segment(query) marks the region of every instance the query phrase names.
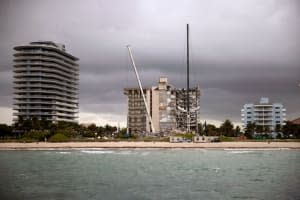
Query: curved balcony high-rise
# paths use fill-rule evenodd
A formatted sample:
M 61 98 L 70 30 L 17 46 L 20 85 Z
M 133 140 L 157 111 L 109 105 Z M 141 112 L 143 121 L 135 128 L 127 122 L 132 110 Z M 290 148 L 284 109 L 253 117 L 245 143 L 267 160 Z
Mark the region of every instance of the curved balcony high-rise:
M 15 110 L 14 114 L 14 121 L 17 121 L 20 117 L 24 119 L 31 119 L 35 117 L 40 120 L 44 119 L 52 122 L 61 121 L 76 122 L 78 117 L 78 99 L 79 65 L 76 63 L 79 59 L 66 52 L 64 45 L 48 41 L 40 41 L 36 42 L 32 42 L 28 45 L 17 46 L 13 48 L 16 52 L 14 55 L 14 104 L 13 109 Z

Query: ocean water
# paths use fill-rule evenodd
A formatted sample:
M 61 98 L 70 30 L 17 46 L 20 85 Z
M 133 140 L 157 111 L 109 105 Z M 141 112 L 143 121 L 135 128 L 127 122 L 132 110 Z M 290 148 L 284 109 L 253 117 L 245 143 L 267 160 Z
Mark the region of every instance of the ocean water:
M 32 200 L 37 199 L 70 199 L 74 200 L 81 199 L 125 200 L 162 199 L 170 200 L 177 199 L 201 199 L 205 200 L 220 199 L 275 200 L 300 199 L 300 150 L 234 150 L 230 149 L 222 150 L 188 149 L 80 149 L 76 150 L 24 150 L 0 151 L 0 200 L 28 199 Z

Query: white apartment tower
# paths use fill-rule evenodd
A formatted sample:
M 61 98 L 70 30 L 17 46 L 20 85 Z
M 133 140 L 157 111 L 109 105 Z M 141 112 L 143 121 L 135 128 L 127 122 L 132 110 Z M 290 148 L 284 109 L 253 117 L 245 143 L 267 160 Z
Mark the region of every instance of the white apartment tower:
M 55 43 L 50 41 L 40 41 L 36 42 L 32 42 L 27 45 L 23 45 L 14 47 L 15 52 L 14 57 L 14 104 L 13 108 L 15 111 L 13 114 L 15 122 L 21 117 L 24 119 L 31 119 L 35 117 L 40 120 L 43 119 L 54 122 L 58 121 L 77 122 L 78 112 L 78 85 L 79 65 L 76 63 L 79 59 L 66 52 L 64 45 Z
M 286 117 L 286 110 L 281 103 L 269 103 L 269 99 L 265 97 L 262 97 L 259 103 L 255 104 L 251 103 L 247 104 L 245 104 L 241 110 L 242 121 L 243 123 L 243 128 L 246 128 L 247 124 L 250 123 L 254 123 L 259 126 L 261 126 L 264 128 L 268 127 L 269 131 L 274 131 L 277 124 L 281 125 L 281 126 L 285 124 Z

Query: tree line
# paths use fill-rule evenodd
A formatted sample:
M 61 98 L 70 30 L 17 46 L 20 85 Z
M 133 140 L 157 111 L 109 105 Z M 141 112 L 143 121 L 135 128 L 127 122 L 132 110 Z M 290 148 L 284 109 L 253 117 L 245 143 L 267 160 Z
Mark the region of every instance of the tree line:
M 300 139 L 300 125 L 287 121 L 285 125 L 281 126 L 280 124 L 277 124 L 274 131 L 270 131 L 269 127 L 265 126 L 256 125 L 255 123 L 248 123 L 244 131 L 241 130 L 241 127 L 238 126 L 234 127 L 233 123 L 228 119 L 227 119 L 219 126 L 221 127 L 216 127 L 215 125 L 211 124 L 205 124 L 207 123 L 202 124 L 198 124 L 198 132 L 200 135 L 217 136 L 236 137 L 240 136 L 244 136 L 250 139 L 254 137 L 256 132 L 257 133 L 261 133 L 259 134 L 265 137 L 270 137 L 269 133 L 273 132 L 278 133 L 276 138 L 295 138 Z
M 85 125 L 76 123 L 60 121 L 55 123 L 45 120 L 40 120 L 36 118 L 28 119 L 24 120 L 20 117 L 18 121 L 11 126 L 4 124 L 0 124 L 0 139 L 28 139 L 40 141 L 48 140 L 51 141 L 66 141 L 70 139 L 93 138 L 107 138 L 111 137 L 116 138 L 134 138 L 134 135 L 127 134 L 126 128 L 119 129 L 115 126 L 106 125 L 104 126 L 98 126 L 94 124 Z M 218 127 L 212 124 L 202 123 L 198 123 L 198 135 L 216 136 L 235 137 L 244 136 L 250 139 L 257 133 L 261 133 L 267 137 L 270 132 L 269 128 L 256 125 L 255 123 L 249 123 L 243 132 L 239 126 L 234 127 L 233 123 L 228 118 Z M 295 138 L 300 139 L 300 126 L 289 121 L 288 120 L 284 126 L 277 125 L 274 132 L 281 133 L 276 137 L 281 138 Z
M 126 134 L 126 130 L 122 129 L 118 131 L 118 127 L 109 125 L 101 126 L 96 126 L 96 124 L 91 124 L 87 125 L 71 122 L 59 121 L 55 123 L 45 120 L 40 120 L 34 117 L 31 119 L 27 119 L 19 118 L 19 120 L 11 126 L 4 124 L 0 124 L 0 139 L 30 139 L 40 141 L 48 141 L 65 140 L 77 138 L 95 138 L 112 137 L 110 136 L 119 137 L 124 137 Z
M 238 126 L 234 127 L 233 123 L 228 119 L 227 119 L 219 126 L 221 127 L 218 127 L 212 124 L 202 123 L 204 124 L 200 123 L 198 125 L 198 133 L 201 135 L 214 136 L 218 136 L 235 137 L 240 136 L 242 133 L 241 128 Z

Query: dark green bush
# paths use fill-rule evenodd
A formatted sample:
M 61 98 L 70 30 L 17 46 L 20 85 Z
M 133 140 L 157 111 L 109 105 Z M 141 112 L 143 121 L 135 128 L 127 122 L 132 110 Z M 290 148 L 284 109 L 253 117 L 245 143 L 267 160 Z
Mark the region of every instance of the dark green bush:
M 70 139 L 64 135 L 60 133 L 58 133 L 56 134 L 51 137 L 50 137 L 49 141 L 52 142 L 66 142 Z
M 227 142 L 235 141 L 234 140 L 234 138 L 225 136 L 220 136 L 220 141 Z
M 87 130 L 83 132 L 82 135 L 84 137 L 95 137 L 95 133 L 91 131 Z
M 66 127 L 68 128 L 58 129 L 56 132 L 56 133 L 64 135 L 67 137 L 76 137 L 77 133 L 72 127 Z
M 41 141 L 44 141 L 44 139 L 50 136 L 50 132 L 46 130 L 29 130 L 31 131 L 27 131 L 23 136 L 23 139 L 29 139 Z

